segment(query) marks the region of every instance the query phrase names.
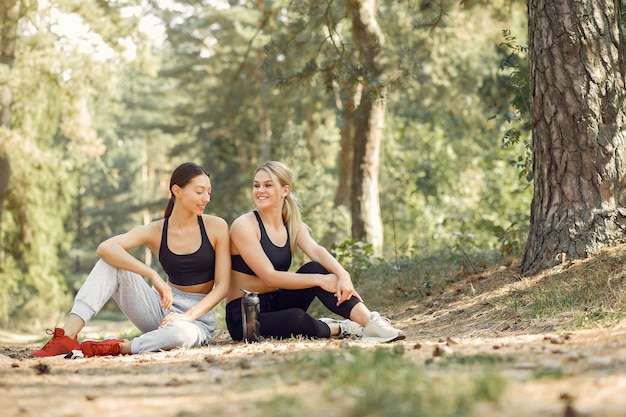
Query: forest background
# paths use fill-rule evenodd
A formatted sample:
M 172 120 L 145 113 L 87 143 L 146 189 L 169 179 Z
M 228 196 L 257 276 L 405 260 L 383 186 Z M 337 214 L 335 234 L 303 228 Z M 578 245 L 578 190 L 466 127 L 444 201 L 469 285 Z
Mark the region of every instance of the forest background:
M 298 174 L 293 191 L 304 202 L 303 217 L 315 237 L 346 263 L 386 261 L 393 264 L 437 254 L 443 259 L 466 258 L 469 252 L 484 252 L 498 256 L 521 253 L 527 236 L 532 195 L 527 107 L 526 2 L 511 0 L 447 2 L 388 1 L 378 4 L 378 23 L 385 36 L 384 50 L 401 75 L 388 84 L 380 154 L 379 197 L 383 231 L 381 252 L 352 235 L 350 208 L 341 202 L 340 178 L 343 116 L 340 82 L 319 69 L 332 60 L 319 54 L 325 34 L 303 24 L 343 16 L 344 2 L 190 0 L 186 1 L 3 0 L 3 32 L 13 5 L 21 7 L 16 33 L 14 61 L 0 63 L 0 87 L 4 101 L 11 93 L 11 121 L 0 128 L 0 155 L 11 165 L 0 225 L 0 324 L 4 327 L 32 326 L 61 319 L 95 261 L 95 246 L 107 237 L 161 217 L 167 200 L 169 175 L 175 166 L 191 159 L 211 172 L 214 193 L 206 212 L 231 220 L 251 208 L 251 179 L 254 168 L 265 159 L 283 160 Z M 333 71 L 349 78 L 360 70 L 341 59 L 333 62 Z M 150 252 L 136 252 L 137 256 L 154 265 Z M 305 8 L 318 2 L 331 8 Z M 410 289 L 399 296 L 412 297 Z

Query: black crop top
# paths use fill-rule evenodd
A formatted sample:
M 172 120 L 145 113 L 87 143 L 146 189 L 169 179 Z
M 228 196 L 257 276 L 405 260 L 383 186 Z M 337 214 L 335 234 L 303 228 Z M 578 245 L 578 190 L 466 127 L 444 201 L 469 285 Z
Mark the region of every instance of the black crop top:
M 201 216 L 197 216 L 201 235 L 201 244 L 199 249 L 195 253 L 181 255 L 171 252 L 167 244 L 167 236 L 168 222 L 169 218 L 165 218 L 162 233 L 161 244 L 159 250 L 159 260 L 164 270 L 168 276 L 169 282 L 177 285 L 186 286 L 201 284 L 214 280 L 215 270 L 215 251 L 209 240 L 205 229 L 203 220 Z
M 259 224 L 261 237 L 260 238 L 260 242 L 263 250 L 277 271 L 287 271 L 291 265 L 292 257 L 289 240 L 289 232 L 287 228 L 287 241 L 285 245 L 281 247 L 275 246 L 268 236 L 257 210 L 253 211 Z M 246 263 L 240 255 L 236 255 L 231 255 L 231 268 L 236 271 L 251 275 L 256 275 Z

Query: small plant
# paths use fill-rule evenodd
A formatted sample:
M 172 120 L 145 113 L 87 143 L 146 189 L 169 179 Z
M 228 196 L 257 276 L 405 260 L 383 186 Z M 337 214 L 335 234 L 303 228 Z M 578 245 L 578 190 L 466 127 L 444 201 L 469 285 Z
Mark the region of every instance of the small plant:
M 508 55 L 500 62 L 499 70 L 506 72 L 506 88 L 508 93 L 507 102 L 508 108 L 500 109 L 500 115 L 510 127 L 505 132 L 502 139 L 502 148 L 509 148 L 520 142 L 524 144 L 522 153 L 509 163 L 520 170 L 519 177 L 531 182 L 533 178 L 532 163 L 532 145 L 530 121 L 530 107 L 529 103 L 530 91 L 530 82 L 528 60 L 528 46 L 520 45 L 517 41 L 516 37 L 511 34 L 509 30 L 502 30 L 505 41 L 499 45 L 508 51 Z
M 533 373 L 533 378 L 538 379 L 548 378 L 553 379 L 559 379 L 564 377 L 563 369 L 560 367 L 545 367 L 537 369 Z
M 444 363 L 456 364 L 469 365 L 491 365 L 505 363 L 509 363 L 514 361 L 514 357 L 509 355 L 499 355 L 483 353 L 479 353 L 474 355 L 452 355 L 444 357 Z
M 382 260 L 374 255 L 373 247 L 371 243 L 369 243 L 357 240 L 348 240 L 338 244 L 333 244 L 331 248 L 331 253 L 351 274 L 354 283 L 356 283 L 363 272 L 367 270 L 372 266 L 379 264 Z

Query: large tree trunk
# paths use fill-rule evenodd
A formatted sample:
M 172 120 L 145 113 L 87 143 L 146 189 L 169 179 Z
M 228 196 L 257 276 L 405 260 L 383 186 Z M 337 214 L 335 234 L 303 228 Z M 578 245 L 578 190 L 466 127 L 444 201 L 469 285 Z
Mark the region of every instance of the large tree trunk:
M 341 147 L 339 159 L 339 177 L 338 186 L 334 201 L 335 208 L 341 205 L 351 208 L 351 193 L 353 178 L 354 147 L 355 125 L 355 111 L 357 103 L 360 99 L 360 86 L 357 84 L 341 85 L 338 100 L 338 108 L 340 108 L 342 116 L 341 135 Z
M 15 59 L 15 45 L 17 37 L 17 32 L 18 22 L 21 16 L 22 6 L 21 0 L 1 0 L 0 5 L 0 65 L 5 65 L 12 70 Z M 0 225 L 2 219 L 4 203 L 10 182 L 11 169 L 8 151 L 4 146 L 0 146 Z M 12 91 L 8 85 L 4 85 L 0 90 L 0 128 L 9 130 L 11 127 L 11 119 Z M 0 245 L 0 254 L 2 254 L 2 248 Z
M 383 97 L 368 95 L 361 98 L 355 134 L 354 149 L 353 176 L 354 180 L 352 186 L 353 193 L 352 208 L 352 235 L 354 239 L 366 240 L 372 244 L 376 256 L 382 256 L 383 232 L 380 208 L 378 180 L 379 176 L 380 154 L 382 139 L 382 125 L 385 114 L 385 103 Z
M 382 256 L 383 230 L 380 210 L 378 180 L 383 123 L 386 109 L 385 102 L 386 89 L 382 80 L 381 61 L 381 46 L 385 40 L 376 20 L 376 0 L 349 0 L 347 4 L 352 18 L 352 27 L 354 43 L 357 47 L 363 70 L 363 88 L 360 101 L 355 114 L 354 146 L 351 206 L 352 222 L 352 238 L 362 240 L 366 240 L 372 244 L 376 256 Z
M 626 217 L 625 176 L 626 172 L 625 91 L 625 70 L 624 51 L 621 43 L 620 2 L 616 0 L 563 1 L 529 0 L 529 38 L 531 91 L 530 95 L 534 161 L 534 194 L 531 210 L 531 228 L 522 265 L 522 272 L 529 275 L 568 259 L 583 258 L 623 236 Z

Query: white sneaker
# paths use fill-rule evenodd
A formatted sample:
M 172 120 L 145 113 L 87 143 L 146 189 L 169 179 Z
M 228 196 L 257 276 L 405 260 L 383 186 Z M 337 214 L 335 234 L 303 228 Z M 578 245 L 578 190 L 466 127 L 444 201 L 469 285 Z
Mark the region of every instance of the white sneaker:
M 398 340 L 402 340 L 406 338 L 405 334 L 401 331 L 392 327 L 388 319 L 382 316 L 377 312 L 371 312 L 369 321 L 366 326 L 363 327 L 363 335 L 362 340 L 366 342 L 384 343 Z
M 335 337 L 340 338 L 347 338 L 352 336 L 361 337 L 363 334 L 363 327 L 357 323 L 350 320 L 338 320 L 330 318 L 320 318 L 319 320 L 327 324 L 338 324 L 340 329 L 339 334 Z

